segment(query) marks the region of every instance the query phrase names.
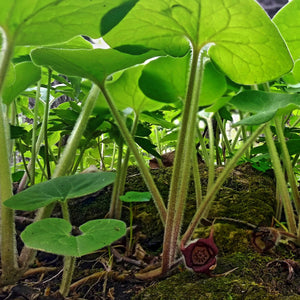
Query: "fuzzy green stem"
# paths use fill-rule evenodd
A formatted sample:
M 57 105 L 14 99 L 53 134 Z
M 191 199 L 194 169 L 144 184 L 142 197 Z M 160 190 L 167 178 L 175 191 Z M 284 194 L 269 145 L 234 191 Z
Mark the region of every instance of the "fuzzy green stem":
M 9 67 L 10 59 L 12 57 L 14 46 L 13 39 L 10 41 L 3 30 L 1 32 L 3 41 L 0 56 L 0 157 L 1 161 L 0 174 L 0 189 L 1 211 L 1 263 L 2 267 L 1 284 L 12 283 L 16 281 L 17 264 L 17 260 L 15 240 L 14 211 L 4 206 L 3 202 L 12 196 L 12 184 L 10 167 L 9 144 L 10 139 L 9 137 L 8 124 L 2 100 L 2 92 L 5 78 Z
M 244 141 L 247 140 L 247 134 L 246 129 L 244 125 L 241 125 L 242 131 L 242 136 Z M 248 149 L 245 153 L 247 159 L 250 159 L 250 152 Z M 240 119 L 241 121 L 244 117 L 242 112 L 240 112 Z
M 198 158 L 197 152 L 196 150 L 193 156 L 193 166 L 192 164 L 193 172 L 193 176 L 195 189 L 196 201 L 196 207 L 198 208 L 200 205 L 202 201 L 202 189 L 200 176 Z
M 63 274 L 61 283 L 59 291 L 62 296 L 65 297 L 68 295 L 72 279 L 75 268 L 76 258 L 73 256 L 65 256 L 64 259 L 64 263 Z
M 118 190 L 117 200 L 115 204 L 115 214 L 116 218 L 120 219 L 121 218 L 122 208 L 122 201 L 120 201 L 119 196 L 123 194 L 124 192 L 126 180 L 128 166 L 130 155 L 130 150 L 131 149 L 127 148 L 124 159 L 122 165 L 120 175 L 120 179 L 119 177 L 120 182 Z M 137 127 L 139 118 L 139 116 L 136 112 L 134 115 L 134 119 L 131 130 L 131 135 L 134 136 L 136 132 Z
M 162 223 L 165 224 L 166 216 L 166 208 L 162 198 L 156 186 L 148 168 L 145 163 L 145 162 L 138 149 L 133 138 L 127 128 L 126 125 L 119 112 L 108 93 L 103 85 L 99 85 L 100 88 L 110 108 L 112 114 L 126 143 L 130 150 L 133 154 L 136 160 L 144 180 L 148 188 L 152 195 L 155 204 L 158 210 Z
M 37 136 L 37 129 L 38 109 L 40 96 L 40 92 L 41 82 L 39 81 L 37 86 L 35 102 L 34 113 L 34 117 L 32 131 L 32 140 L 31 159 L 31 166 L 29 172 L 30 172 L 31 184 L 32 185 L 34 185 L 35 181 L 35 167 L 37 154 L 36 150 L 37 150 L 36 144 L 37 140 L 36 134 Z
M 130 202 L 130 208 L 129 206 L 130 216 L 130 230 L 129 243 L 128 248 L 130 254 L 132 250 L 133 236 L 133 211 L 132 202 Z
M 262 131 L 266 125 L 264 124 L 257 128 L 256 130 L 245 142 L 239 149 L 232 158 L 226 165 L 224 169 L 210 189 L 208 190 L 206 195 L 200 206 L 197 210 L 194 216 L 182 238 L 182 245 L 186 244 L 191 237 L 193 233 L 199 222 L 204 215 L 206 215 L 216 195 L 225 181 L 228 177 L 230 173 L 234 168 L 241 157 L 253 143 Z
M 284 133 L 282 127 L 281 119 L 279 116 L 275 116 L 275 125 L 278 138 L 281 147 L 282 153 L 282 159 L 284 167 L 285 167 L 288 178 L 290 185 L 293 198 L 297 212 L 298 216 L 300 212 L 300 197 L 294 172 L 292 167 L 290 155 L 287 147 L 285 138 Z
M 208 182 L 207 189 L 209 189 L 212 185 L 214 181 L 215 177 L 215 173 L 214 154 L 214 133 L 212 121 L 212 115 L 207 119 L 207 123 L 209 134 L 209 155 L 208 174 Z M 216 151 L 218 151 L 217 144 L 216 146 Z
M 115 182 L 114 180 L 113 188 L 110 205 L 110 209 L 108 215 L 109 218 L 113 218 L 120 219 L 120 216 L 117 216 L 116 208 L 117 206 L 117 202 L 120 201 L 119 196 L 120 196 L 119 189 L 120 191 L 121 179 L 122 160 L 123 158 L 123 142 L 120 146 L 119 144 L 118 156 L 117 163 L 116 171 L 117 169 L 116 175 Z
M 227 136 L 225 126 L 222 121 L 220 115 L 218 111 L 215 115 L 215 118 L 217 122 L 219 128 L 220 128 L 222 135 L 223 140 L 225 144 L 227 150 L 230 155 L 232 154 L 232 150 L 228 139 Z
M 274 142 L 272 132 L 268 123 L 265 129 L 265 137 L 269 152 L 274 171 L 276 179 L 276 182 L 279 188 L 280 194 L 282 198 L 283 206 L 288 226 L 289 232 L 295 234 L 297 231 L 296 223 L 292 205 L 287 186 L 284 174 L 282 170 L 280 159 Z
M 193 51 L 191 63 L 191 68 L 186 99 L 184 104 L 182 120 L 179 136 L 176 149 L 168 203 L 167 219 L 164 233 L 162 271 L 164 274 L 168 271 L 174 260 L 177 249 L 178 236 L 180 231 L 189 180 L 190 179 L 192 154 L 194 150 L 194 144 L 196 124 L 200 89 L 203 69 L 203 53 L 199 50 L 197 51 Z
M 50 69 L 48 69 L 48 76 L 47 91 L 46 102 L 43 119 L 45 124 L 48 124 L 49 111 L 50 101 L 50 94 L 51 84 L 52 70 Z M 48 142 L 48 130 L 47 126 L 44 126 L 44 133 L 45 153 L 45 162 L 47 173 L 47 178 L 50 179 L 51 177 L 51 171 L 49 158 L 49 154 L 48 147 L 49 149 Z

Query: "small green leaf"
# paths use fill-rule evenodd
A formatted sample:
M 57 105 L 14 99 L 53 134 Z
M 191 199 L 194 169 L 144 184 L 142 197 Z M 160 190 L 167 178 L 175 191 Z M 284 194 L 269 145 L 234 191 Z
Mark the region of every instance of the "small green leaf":
M 110 219 L 101 219 L 89 221 L 79 227 L 79 229 L 82 234 L 77 236 L 71 235 L 72 227 L 70 223 L 63 219 L 53 218 L 48 218 L 34 223 L 26 227 L 26 229 L 22 232 L 21 237 L 27 247 L 35 249 L 60 255 L 79 257 L 85 255 L 109 245 L 123 236 L 126 232 L 126 224 L 122 221 Z
M 257 84 L 275 79 L 288 72 L 292 69 L 293 63 L 288 50 L 282 38 L 277 29 L 263 10 L 255 0 L 179 0 L 175 1 L 163 0 L 140 0 L 114 28 L 104 36 L 105 41 L 112 47 L 130 53 L 130 49 L 160 49 L 172 56 L 183 56 L 189 51 L 190 47 L 199 50 L 206 46 L 210 46 L 209 55 L 219 68 L 235 82 L 243 84 Z
M 20 126 L 10 125 L 10 135 L 11 139 L 21 138 L 28 133 L 26 129 L 24 127 Z
M 41 72 L 40 68 L 35 65 L 31 62 L 24 62 L 15 65 L 15 80 L 13 84 L 4 86 L 3 95 L 3 101 L 5 104 L 9 104 L 22 92 L 33 84 L 35 84 L 41 77 Z
M 233 97 L 230 103 L 240 110 L 250 112 L 254 114 L 254 115 L 244 119 L 234 124 L 237 125 L 258 125 L 266 122 L 272 119 L 276 114 L 281 115 L 288 113 L 300 107 L 300 94 L 286 94 L 274 93 L 258 91 L 245 91 L 240 93 Z
M 156 157 L 160 157 L 159 153 L 155 150 L 156 146 L 150 142 L 148 138 L 135 137 L 135 142 L 143 149 L 149 153 Z
M 152 197 L 150 192 L 143 192 L 129 191 L 124 195 L 120 196 L 121 201 L 126 202 L 145 202 L 150 201 L 151 197 Z
M 97 173 L 80 174 L 69 176 L 65 176 L 52 179 L 48 181 L 37 184 L 13 196 L 4 202 L 4 205 L 14 209 L 31 211 L 57 201 L 64 201 L 68 199 L 80 197 L 100 190 L 114 181 L 115 177 L 115 173 L 109 172 L 99 172 Z

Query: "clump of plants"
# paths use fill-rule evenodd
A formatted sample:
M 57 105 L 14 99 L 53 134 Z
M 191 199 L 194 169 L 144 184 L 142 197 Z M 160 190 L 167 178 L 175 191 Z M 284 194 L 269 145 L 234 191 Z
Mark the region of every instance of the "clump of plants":
M 0 77 L 0 150 L 1 245 L 2 285 L 14 282 L 28 267 L 34 257 L 34 248 L 67 256 L 65 266 L 67 274 L 72 274 L 75 258 L 107 245 L 125 234 L 125 223 L 112 219 L 120 219 L 125 182 L 128 165 L 136 163 L 155 204 L 164 228 L 162 259 L 160 266 L 136 278 L 148 279 L 166 275 L 178 262 L 183 254 L 188 257 L 187 266 L 194 259 L 196 270 L 210 270 L 215 261 L 207 268 L 198 268 L 204 258 L 198 256 L 203 240 L 189 251 L 188 243 L 201 219 L 207 218 L 212 203 L 221 187 L 236 165 L 243 160 L 256 164 L 264 162 L 274 170 L 277 187 L 277 206 L 276 219 L 284 218 L 289 233 L 299 245 L 300 226 L 298 221 L 300 198 L 297 183 L 299 156 L 299 63 L 299 30 L 300 0 L 294 0 L 278 13 L 272 21 L 255 1 L 215 0 L 162 1 L 132 0 L 57 1 L 52 0 L 35 3 L 0 3 L 1 52 Z M 66 200 L 93 192 L 112 182 L 110 173 L 78 174 L 93 163 L 103 170 L 117 169 L 108 219 L 90 221 L 82 225 L 78 235 L 70 234 L 71 227 Z M 146 163 L 150 153 L 159 160 L 165 149 L 175 150 L 170 188 L 166 205 Z M 21 234 L 26 246 L 18 256 L 15 247 L 14 209 L 29 210 L 38 209 L 34 223 Z M 194 181 L 196 194 L 194 215 L 185 232 L 181 232 L 190 179 Z M 204 194 L 198 167 L 200 155 L 207 167 L 208 178 Z M 49 218 L 57 201 L 61 204 L 63 219 Z M 74 99 L 53 108 L 52 104 L 62 94 Z M 95 47 L 82 37 L 101 38 L 102 47 Z M 64 278 L 60 293 L 66 296 L 71 278 Z M 13 196 L 12 185 L 18 176 L 18 192 L 28 185 L 28 189 Z M 53 248 L 49 245 L 56 234 L 60 234 L 63 240 Z M 45 234 L 46 227 L 51 229 L 45 239 L 46 244 L 41 243 L 40 234 Z M 94 238 L 97 230 L 108 232 L 107 236 Z M 28 108 L 28 98 L 35 98 L 33 111 Z M 217 252 L 210 236 L 208 243 L 216 256 Z M 27 124 L 19 119 L 21 114 L 32 120 Z M 222 165 L 222 171 L 216 176 L 216 164 Z M 230 128 L 235 134 L 229 137 L 228 126 L 233 123 Z M 93 184 L 97 180 L 104 180 L 105 184 Z M 83 244 L 91 246 L 79 251 Z M 91 239 L 91 244 L 85 244 L 85 239 Z M 61 245 L 70 243 L 67 250 Z

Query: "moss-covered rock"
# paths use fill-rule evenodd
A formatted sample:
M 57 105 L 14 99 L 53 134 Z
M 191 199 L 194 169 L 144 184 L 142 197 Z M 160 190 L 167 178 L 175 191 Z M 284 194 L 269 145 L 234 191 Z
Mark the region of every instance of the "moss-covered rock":
M 257 300 L 264 299 L 300 299 L 299 288 L 300 278 L 297 277 L 292 280 L 287 280 L 289 271 L 276 267 L 276 264 L 269 264 L 276 258 L 269 256 L 264 256 L 251 251 L 246 252 L 236 252 L 218 259 L 218 265 L 212 277 L 204 275 L 198 275 L 189 271 L 183 271 L 156 284 L 146 289 L 133 299 L 170 300 L 182 299 L 193 300 L 211 300 L 232 299 L 236 300 L 253 299 Z

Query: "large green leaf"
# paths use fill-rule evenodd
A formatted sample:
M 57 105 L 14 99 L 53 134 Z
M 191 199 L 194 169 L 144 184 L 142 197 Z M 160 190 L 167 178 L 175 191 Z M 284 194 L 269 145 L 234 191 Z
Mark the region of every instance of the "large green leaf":
M 68 49 L 39 48 L 32 51 L 31 54 L 34 63 L 52 68 L 58 72 L 63 74 L 87 78 L 99 85 L 102 85 L 107 76 L 136 64 L 144 62 L 148 58 L 153 57 L 154 52 L 141 55 L 133 55 L 127 54 L 111 49 L 95 49 L 91 50 L 81 49 L 82 50 Z
M 84 0 L 19 0 L 15 1 L 0 1 L 0 25 L 9 37 L 15 36 L 15 45 L 42 45 L 64 41 L 76 35 L 87 35 L 95 38 L 100 36 L 99 31 L 99 26 L 102 16 L 121 4 L 135 2 L 130 0 L 92 0 L 88 1 Z
M 286 5 L 274 16 L 273 20 L 275 24 L 276 24 L 285 40 L 294 59 L 295 60 L 300 59 L 300 4 L 300 0 L 293 0 Z
M 264 123 L 272 119 L 276 114 L 281 115 L 286 114 L 300 107 L 300 94 L 290 94 L 274 93 L 258 91 L 245 91 L 240 93 L 233 97 L 230 103 L 240 110 L 252 113 L 255 115 L 246 118 L 236 123 L 236 125 L 242 124 L 243 125 L 256 125 Z
M 291 70 L 293 63 L 286 46 L 277 29 L 260 6 L 254 0 L 169 0 L 140 0 L 117 26 L 104 36 L 105 41 L 111 46 L 125 52 L 136 52 L 148 49 L 162 49 L 172 56 L 181 56 L 185 54 L 192 44 L 194 48 L 200 49 L 207 45 L 211 45 L 209 54 L 215 62 L 233 81 L 244 84 L 252 84 L 264 82 L 274 79 Z
M 70 223 L 63 219 L 53 218 L 48 218 L 34 223 L 26 227 L 26 229 L 22 232 L 21 237 L 27 247 L 60 255 L 79 257 L 85 255 L 109 245 L 123 236 L 126 232 L 126 224 L 123 222 L 118 220 L 108 219 L 101 220 L 101 219 L 89 221 L 79 227 L 81 235 L 76 235 L 78 236 L 71 235 L 72 227 Z
M 31 62 L 24 62 L 15 65 L 15 80 L 13 84 L 12 85 L 8 84 L 5 84 L 3 91 L 2 98 L 3 96 L 3 101 L 5 104 L 9 104 L 22 92 L 29 87 L 37 82 L 41 77 L 41 72 L 40 68 L 35 65 Z
M 188 73 L 189 71 L 190 54 L 189 54 L 181 58 L 167 57 L 162 57 L 148 63 L 143 70 L 142 75 L 139 81 L 140 86 L 143 92 L 149 97 L 159 101 L 170 102 L 174 102 L 180 100 L 185 99 L 186 95 Z M 227 87 L 225 77 L 224 75 L 216 70 L 211 62 L 207 62 L 205 65 L 202 85 L 200 93 L 200 98 L 199 105 L 204 106 L 211 104 L 225 93 Z
M 300 0 L 294 0 L 289 3 L 282 9 L 277 13 L 273 19 L 274 23 L 276 24 L 280 31 L 288 46 L 293 58 L 295 61 L 295 66 L 292 73 L 284 79 L 293 84 L 300 82 L 300 37 Z
M 115 173 L 109 172 L 100 172 L 94 173 L 80 174 L 55 178 L 48 181 L 37 184 L 13 196 L 4 202 L 4 205 L 14 209 L 31 211 L 57 201 L 64 201 L 71 198 L 75 198 L 90 194 L 100 190 L 114 181 L 115 177 Z

